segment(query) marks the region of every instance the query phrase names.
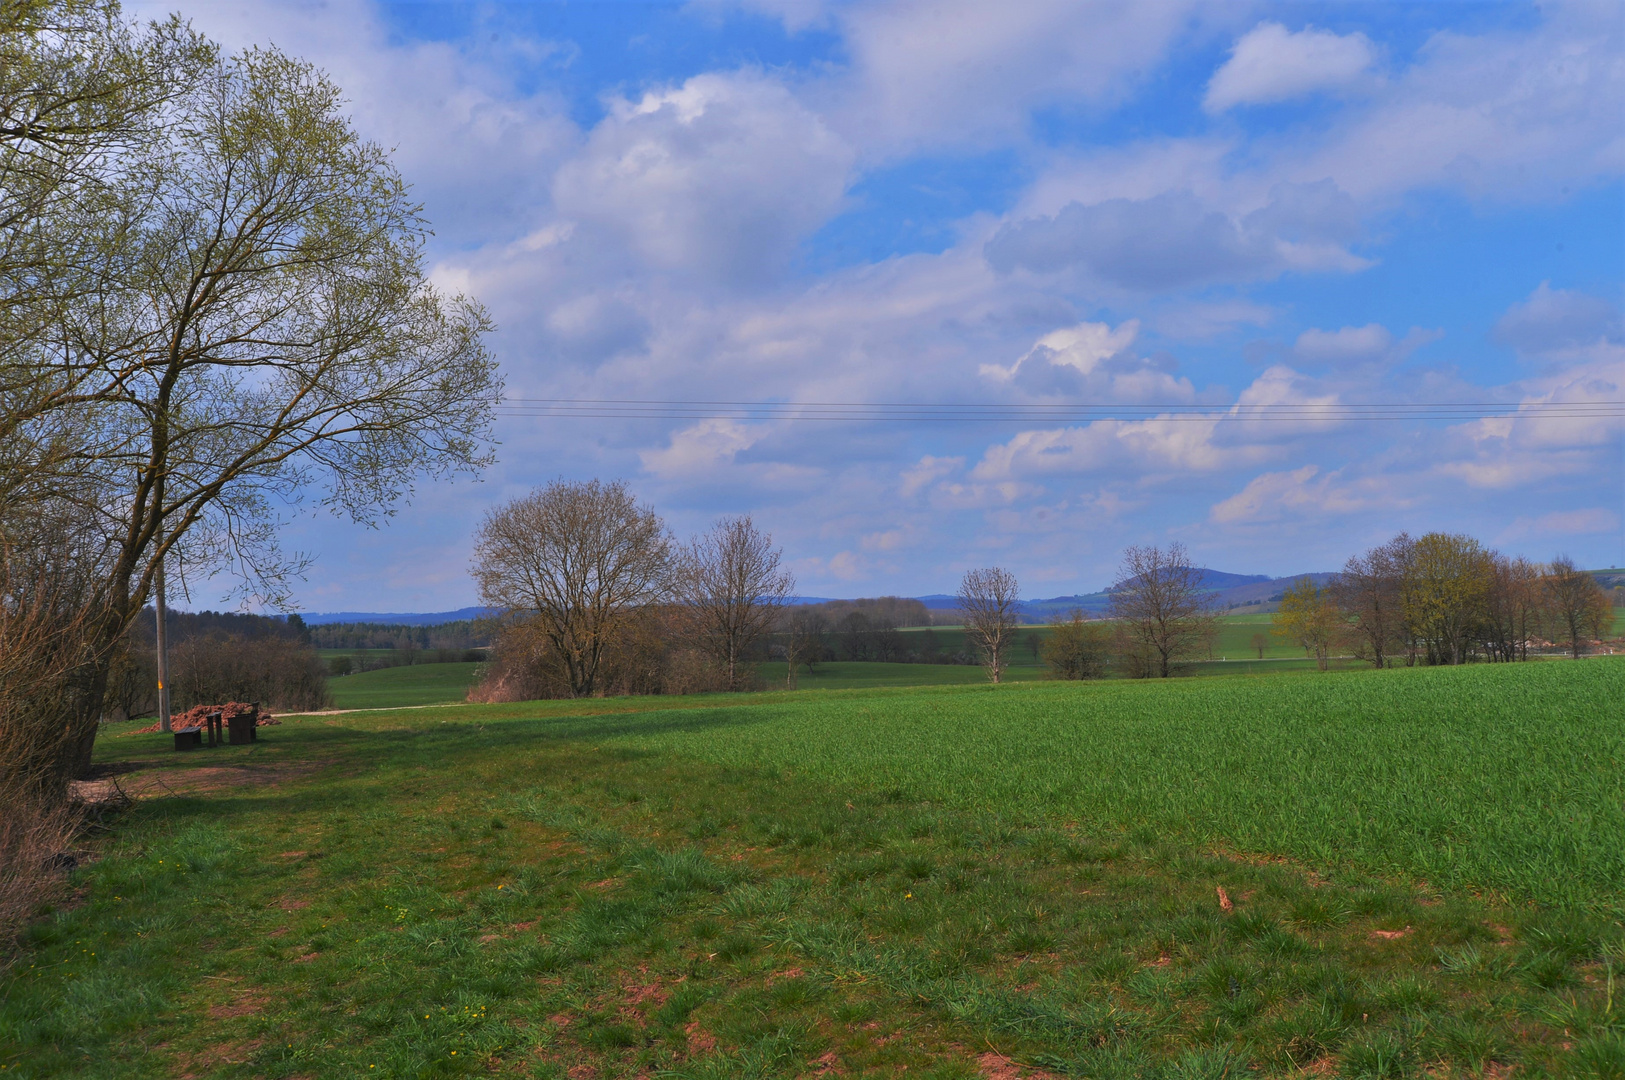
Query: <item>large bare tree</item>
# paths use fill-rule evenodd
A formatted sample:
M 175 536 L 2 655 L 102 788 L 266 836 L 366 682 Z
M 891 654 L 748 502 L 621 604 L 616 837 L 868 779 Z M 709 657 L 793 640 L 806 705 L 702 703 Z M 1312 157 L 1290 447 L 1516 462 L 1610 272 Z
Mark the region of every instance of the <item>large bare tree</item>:
M 29 387 L 28 408 L 11 427 L 21 444 L 59 446 L 50 498 L 94 519 L 108 545 L 98 562 L 101 613 L 85 644 L 89 656 L 102 667 L 151 592 L 160 557 L 181 557 L 192 570 L 231 569 L 241 576 L 244 595 L 279 604 L 302 563 L 275 545 L 280 511 L 319 484 L 326 507 L 362 522 L 377 520 L 424 478 L 478 470 L 489 460 L 488 431 L 501 380 L 481 340 L 491 324 L 477 301 L 440 294 L 427 280 L 422 252 L 428 225 L 385 151 L 359 138 L 342 113 L 339 89 L 316 69 L 274 50 L 252 50 L 232 58 L 212 58 L 183 89 L 155 104 L 157 138 L 135 141 L 101 177 L 94 209 L 69 222 L 82 244 L 96 252 L 96 286 L 65 292 L 45 331 L 7 358 Z M 88 766 L 101 703 L 94 681 L 74 719 L 65 773 Z
M 1570 557 L 1561 554 L 1549 566 L 1543 582 L 1549 616 L 1556 634 L 1566 640 L 1574 658 L 1580 658 L 1587 637 L 1604 638 L 1612 624 L 1613 610 L 1604 591 L 1592 575 L 1578 568 Z
M 570 696 L 585 697 L 596 693 L 606 652 L 638 608 L 664 599 L 669 579 L 671 547 L 666 529 L 652 509 L 639 506 L 621 481 L 572 483 L 560 480 L 487 513 L 476 535 L 473 571 L 482 602 L 517 617 L 533 619 L 535 631 L 547 642 L 565 670 Z
M 1406 573 L 1412 541 L 1407 534 L 1401 533 L 1393 539 L 1348 560 L 1342 572 L 1335 577 L 1329 587 L 1332 598 L 1350 625 L 1356 653 L 1377 668 L 1385 666 L 1393 650 L 1403 644 L 1404 620 L 1401 602 L 1401 585 Z
M 674 593 L 680 618 L 691 641 L 720 667 L 728 690 L 742 689 L 747 680 L 747 660 L 755 643 L 775 625 L 780 609 L 795 590 L 794 576 L 781 566 L 782 552 L 772 546 L 771 536 L 758 531 L 748 515 L 720 519 L 710 532 L 695 538 L 682 553 L 674 577 Z
M 1005 569 L 994 567 L 967 571 L 961 581 L 957 597 L 967 636 L 980 654 L 991 682 L 998 684 L 1007 665 L 1007 654 L 1014 640 L 1019 621 L 1019 587 L 1016 577 Z
M 1202 570 L 1191 565 L 1185 545 L 1175 541 L 1165 549 L 1155 546 L 1131 546 L 1125 551 L 1120 571 L 1111 589 L 1110 611 L 1113 618 L 1121 622 L 1128 641 L 1145 649 L 1158 676 L 1169 677 L 1176 662 L 1203 649 L 1215 623 Z
M 1541 630 L 1546 607 L 1543 591 L 1543 567 L 1524 558 L 1492 553 L 1491 568 L 1492 579 L 1486 602 L 1485 640 L 1492 658 L 1507 661 L 1528 660 L 1528 642 Z

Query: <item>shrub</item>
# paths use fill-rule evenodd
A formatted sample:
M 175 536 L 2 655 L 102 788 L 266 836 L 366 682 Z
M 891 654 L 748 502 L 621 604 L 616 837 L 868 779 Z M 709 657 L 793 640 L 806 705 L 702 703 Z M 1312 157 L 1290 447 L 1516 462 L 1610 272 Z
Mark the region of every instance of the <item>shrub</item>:
M 1108 632 L 1101 623 L 1086 621 L 1080 610 L 1074 610 L 1069 617 L 1058 616 L 1051 620 L 1052 631 L 1040 648 L 1040 657 L 1048 667 L 1052 678 L 1070 680 L 1097 678 L 1104 673 L 1111 644 Z
M 173 707 L 179 709 L 225 701 L 257 701 L 282 711 L 307 711 L 325 708 L 331 703 L 326 685 L 327 671 L 314 649 L 294 639 L 281 637 L 252 640 L 233 635 L 193 637 L 176 645 L 171 652 Z
M 0 816 L 0 969 L 4 968 L 6 961 L 21 931 L 42 905 L 62 890 L 63 878 L 53 859 L 68 846 L 76 830 L 77 814 L 67 805 L 59 803 L 50 804 L 38 799 L 22 797 L 7 800 L 6 812 Z

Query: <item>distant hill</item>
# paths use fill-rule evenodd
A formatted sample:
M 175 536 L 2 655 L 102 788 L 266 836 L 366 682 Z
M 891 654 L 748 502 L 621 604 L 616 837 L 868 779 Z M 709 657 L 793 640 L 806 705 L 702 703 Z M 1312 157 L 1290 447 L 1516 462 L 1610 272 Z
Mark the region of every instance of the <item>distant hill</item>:
M 497 613 L 497 609 L 482 607 L 467 607 L 456 611 L 435 613 L 403 613 L 347 612 L 300 614 L 307 625 L 322 625 L 336 623 L 359 623 L 402 626 L 429 626 L 488 617 Z
M 1283 591 L 1305 575 L 1324 588 L 1336 574 L 1328 571 L 1279 576 L 1234 574 L 1205 568 L 1201 570 L 1203 583 L 1220 611 L 1240 609 L 1262 612 L 1275 611 Z M 496 608 L 470 607 L 449 612 L 427 613 L 334 612 L 302 615 L 306 624 L 357 623 L 404 626 L 429 626 L 488 617 L 497 613 Z M 1040 622 L 1076 609 L 1097 616 L 1108 611 L 1111 595 L 1108 589 L 1099 592 L 1023 600 L 1020 604 L 1021 615 L 1027 622 Z M 932 611 L 953 611 L 959 606 L 955 595 L 938 593 L 914 597 Z M 1625 585 L 1625 568 L 1588 570 L 1606 589 Z M 797 596 L 789 600 L 795 605 L 827 603 L 836 598 Z

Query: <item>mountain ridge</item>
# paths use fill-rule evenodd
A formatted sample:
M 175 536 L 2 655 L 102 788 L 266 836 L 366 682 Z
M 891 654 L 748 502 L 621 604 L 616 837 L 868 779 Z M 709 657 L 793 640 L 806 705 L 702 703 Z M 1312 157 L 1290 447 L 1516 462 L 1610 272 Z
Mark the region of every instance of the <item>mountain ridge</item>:
M 1271 578 L 1267 575 L 1244 575 L 1202 568 L 1203 584 L 1216 606 L 1225 609 L 1236 606 L 1262 606 L 1289 584 L 1306 575 L 1322 586 L 1334 575 L 1328 571 Z M 475 606 L 445 612 L 425 613 L 342 611 L 299 614 L 307 624 L 360 623 L 409 626 L 427 626 L 488 617 L 497 613 L 496 609 Z M 1046 618 L 1078 609 L 1090 614 L 1100 614 L 1109 608 L 1111 591 L 1107 589 L 1098 592 L 1019 600 L 1021 615 L 1030 618 Z M 951 611 L 958 607 L 956 594 L 934 593 L 908 598 L 919 600 L 932 611 Z M 795 596 L 789 601 L 796 605 L 824 603 L 838 598 L 807 596 Z

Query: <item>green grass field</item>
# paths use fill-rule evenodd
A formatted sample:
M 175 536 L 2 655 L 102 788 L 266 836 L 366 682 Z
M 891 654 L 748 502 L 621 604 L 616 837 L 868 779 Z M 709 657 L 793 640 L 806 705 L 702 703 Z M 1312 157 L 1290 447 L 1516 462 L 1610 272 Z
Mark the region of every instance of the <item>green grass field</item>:
M 452 662 L 448 663 L 429 663 L 378 669 L 345 676 L 329 677 L 328 686 L 336 709 L 388 708 L 449 703 L 463 701 L 480 665 L 476 663 Z
M 104 736 L 96 754 L 143 798 L 93 843 L 96 858 L 73 875 L 74 902 L 40 920 L 0 988 L 0 1077 L 444 1077 L 1092 1076 L 1616 1077 L 1625 1067 L 1625 987 L 1625 729 L 1625 661 L 1600 661 L 1160 682 L 941 687 L 536 703 L 292 718 L 251 746 L 175 755 L 158 736 Z
M 328 679 L 336 709 L 389 708 L 462 702 L 476 675 L 477 663 L 425 663 L 381 669 Z M 1182 674 L 1201 677 L 1314 671 L 1317 665 L 1302 650 L 1270 635 L 1270 614 L 1223 615 L 1213 660 L 1182 664 Z M 814 671 L 798 673 L 798 689 L 840 690 L 891 687 L 974 685 L 987 681 L 982 669 L 976 666 L 835 661 L 817 664 Z M 1004 679 L 1008 682 L 1030 682 L 1047 679 L 1047 668 L 1034 656 L 1027 637 L 1047 635 L 1047 626 L 1021 628 Z M 965 649 L 964 632 L 955 626 L 934 628 L 940 649 L 948 653 Z M 759 664 L 759 683 L 766 688 L 785 686 L 785 666 L 781 661 Z M 1334 669 L 1359 669 L 1366 665 L 1351 659 L 1333 659 Z M 1260 632 L 1269 639 L 1261 661 L 1251 639 Z M 331 651 L 332 656 L 354 656 L 359 650 Z M 1619 617 L 1618 632 L 1625 633 L 1625 615 Z M 920 634 L 921 628 L 903 630 L 904 635 Z

